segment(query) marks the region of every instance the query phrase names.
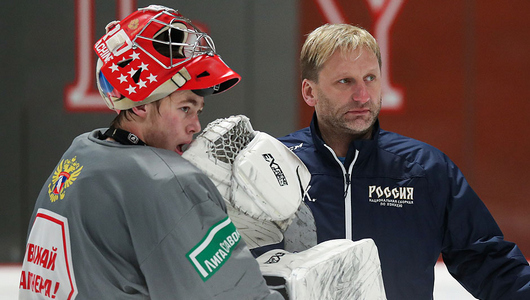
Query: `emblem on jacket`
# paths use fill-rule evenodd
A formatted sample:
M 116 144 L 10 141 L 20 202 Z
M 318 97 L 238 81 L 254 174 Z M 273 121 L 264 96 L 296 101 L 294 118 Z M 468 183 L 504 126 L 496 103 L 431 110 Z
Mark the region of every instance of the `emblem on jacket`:
M 303 145 L 303 143 L 300 143 L 300 144 L 289 147 L 289 151 L 290 150 L 294 152 L 298 149 L 302 147 Z
M 414 204 L 414 187 L 397 187 L 393 188 L 373 185 L 368 187 L 368 197 L 370 202 L 374 203 L 378 203 L 382 206 L 389 206 L 401 208 L 405 205 L 410 205 Z
M 83 168 L 76 160 L 76 157 L 70 159 L 63 159 L 59 164 L 52 177 L 52 182 L 48 186 L 48 192 L 52 203 L 59 199 L 64 199 L 65 195 L 65 190 L 76 180 L 80 173 Z

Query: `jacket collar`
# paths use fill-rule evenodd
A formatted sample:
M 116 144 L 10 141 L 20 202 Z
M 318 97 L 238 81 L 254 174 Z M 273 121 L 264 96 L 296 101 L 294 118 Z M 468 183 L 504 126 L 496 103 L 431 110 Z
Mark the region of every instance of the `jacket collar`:
M 349 166 L 355 156 L 355 150 L 359 150 L 359 155 L 355 164 L 358 165 L 367 159 L 367 158 L 375 149 L 379 138 L 380 130 L 379 120 L 377 119 L 374 125 L 372 136 L 372 139 L 366 140 L 355 140 L 350 143 L 345 162 L 345 166 Z M 314 112 L 310 126 L 311 133 L 313 141 L 318 152 L 319 152 L 324 156 L 326 160 L 330 160 L 336 162 L 333 156 L 325 145 L 325 143 L 322 138 L 318 125 L 318 121 Z

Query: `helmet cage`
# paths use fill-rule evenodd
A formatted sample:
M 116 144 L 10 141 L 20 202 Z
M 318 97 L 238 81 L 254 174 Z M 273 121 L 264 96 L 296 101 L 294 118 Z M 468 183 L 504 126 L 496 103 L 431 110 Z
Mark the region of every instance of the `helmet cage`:
M 181 17 L 177 17 L 164 10 L 149 20 L 148 22 L 134 38 L 132 41 L 134 46 L 140 49 L 158 63 L 165 69 L 171 69 L 184 63 L 199 55 L 206 54 L 213 56 L 215 53 L 215 46 L 213 41 L 209 35 L 203 32 L 194 25 L 188 19 Z M 138 39 L 146 40 L 156 44 L 169 46 L 169 64 L 164 63 L 141 46 L 141 43 Z M 154 37 L 160 36 L 167 29 L 169 41 L 149 37 L 141 34 L 152 26 L 152 23 L 157 23 L 163 26 L 155 35 Z M 179 41 L 172 41 L 172 30 L 182 31 L 185 40 Z M 173 60 L 178 57 L 173 57 L 175 51 L 174 47 L 178 47 L 182 53 L 184 57 L 179 57 L 184 59 L 177 62 Z M 160 19 L 162 15 L 168 15 L 171 19 L 170 23 L 165 22 Z

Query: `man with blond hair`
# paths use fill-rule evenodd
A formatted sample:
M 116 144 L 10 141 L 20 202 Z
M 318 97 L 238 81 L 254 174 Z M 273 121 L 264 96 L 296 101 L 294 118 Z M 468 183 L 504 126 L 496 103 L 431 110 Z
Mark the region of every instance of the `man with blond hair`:
M 530 268 L 524 256 L 516 245 L 503 239 L 503 234 L 483 203 L 470 186 L 457 166 L 439 150 L 422 142 L 381 129 L 378 118 L 382 103 L 381 70 L 381 54 L 376 40 L 364 29 L 344 24 L 322 25 L 308 35 L 301 52 L 302 93 L 304 101 L 315 110 L 310 126 L 280 138 L 307 166 L 312 175 L 309 192 L 311 201 L 306 201 L 314 217 L 318 243 L 333 239 L 345 238 L 355 240 L 372 237 L 379 251 L 387 299 L 433 299 L 434 267 L 441 253 L 450 273 L 472 294 L 479 299 L 530 299 Z

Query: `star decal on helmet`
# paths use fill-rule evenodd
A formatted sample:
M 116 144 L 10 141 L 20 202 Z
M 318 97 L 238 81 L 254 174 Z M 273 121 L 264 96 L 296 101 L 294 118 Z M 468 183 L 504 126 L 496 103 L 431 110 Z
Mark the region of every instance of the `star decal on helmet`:
M 149 65 L 144 62 L 134 62 L 138 57 L 139 53 L 133 52 L 130 56 L 130 58 L 123 57 L 118 65 L 114 63 L 107 68 L 113 73 L 116 72 L 120 72 L 118 77 L 119 83 L 124 85 L 124 89 L 129 95 L 137 93 L 137 89 L 148 88 L 148 85 L 154 82 L 157 82 L 158 75 L 151 74 L 150 72 L 148 76 L 144 71 L 148 70 Z M 127 67 L 128 71 L 125 68 Z
M 150 83 L 155 82 L 157 82 L 157 79 L 155 79 L 159 76 L 151 74 L 150 75 L 150 76 L 146 78 L 150 80 Z
M 112 70 L 112 72 L 118 71 L 119 69 L 118 65 L 114 64 L 108 68 Z
M 125 75 L 121 74 L 121 76 L 117 78 L 120 80 L 120 83 L 127 82 L 127 77 Z
M 133 52 L 130 57 L 134 60 L 139 59 L 139 53 L 135 52 Z
M 127 72 L 130 76 L 132 78 L 136 73 L 138 71 L 133 68 L 131 68 L 131 70 Z
M 140 68 L 143 70 L 141 71 L 148 70 L 148 64 L 146 64 L 142 62 L 140 66 Z
M 129 86 L 126 90 L 130 93 L 128 94 L 136 93 L 136 87 L 134 87 L 130 85 Z

